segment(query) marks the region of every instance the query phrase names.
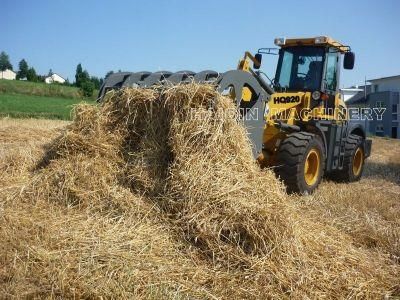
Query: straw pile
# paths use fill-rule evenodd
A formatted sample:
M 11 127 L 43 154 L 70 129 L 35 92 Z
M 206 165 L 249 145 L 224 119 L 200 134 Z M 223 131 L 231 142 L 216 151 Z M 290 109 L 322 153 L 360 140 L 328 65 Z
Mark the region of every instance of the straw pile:
M 101 107 L 85 105 L 76 107 L 74 121 L 65 132 L 53 141 L 35 167 L 32 180 L 2 202 L 2 216 L 0 220 L 0 237 L 4 242 L 0 247 L 0 263 L 6 267 L 0 275 L 0 291 L 7 295 L 66 297 L 211 298 L 322 298 L 365 297 L 373 298 L 399 294 L 398 278 L 399 270 L 385 255 L 356 247 L 349 236 L 330 226 L 306 217 L 288 200 L 281 185 L 269 170 L 261 172 L 254 162 L 246 133 L 236 121 L 232 101 L 219 95 L 212 86 L 189 84 L 165 89 L 127 89 L 111 95 Z

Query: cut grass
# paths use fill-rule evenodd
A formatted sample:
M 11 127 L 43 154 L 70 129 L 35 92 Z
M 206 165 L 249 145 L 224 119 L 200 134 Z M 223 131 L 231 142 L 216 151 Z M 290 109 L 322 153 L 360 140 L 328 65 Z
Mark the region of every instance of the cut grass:
M 49 97 L 28 95 L 10 94 L 4 94 L 0 93 L 0 116 L 6 116 L 14 118 L 41 118 L 50 119 L 71 120 L 71 110 L 74 105 L 82 102 L 84 100 L 78 99 L 69 99 L 57 97 Z M 94 102 L 91 100 L 86 100 L 86 102 Z

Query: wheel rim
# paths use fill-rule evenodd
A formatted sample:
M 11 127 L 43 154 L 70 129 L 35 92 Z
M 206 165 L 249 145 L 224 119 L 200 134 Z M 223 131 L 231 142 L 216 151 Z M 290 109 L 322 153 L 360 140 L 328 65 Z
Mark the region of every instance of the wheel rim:
M 315 149 L 311 149 L 308 154 L 305 161 L 304 172 L 304 174 L 305 182 L 310 186 L 314 185 L 317 181 L 319 176 L 320 162 L 320 156 L 319 152 Z
M 358 147 L 354 155 L 353 160 L 353 167 L 352 165 L 353 173 L 356 177 L 357 176 L 361 173 L 361 171 L 363 164 L 364 159 L 363 150 L 359 147 Z

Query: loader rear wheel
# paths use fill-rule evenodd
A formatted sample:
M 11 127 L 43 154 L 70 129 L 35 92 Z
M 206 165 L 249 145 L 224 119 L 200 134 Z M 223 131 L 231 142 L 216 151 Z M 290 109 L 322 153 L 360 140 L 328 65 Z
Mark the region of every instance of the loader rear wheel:
M 332 180 L 340 182 L 353 182 L 357 181 L 361 178 L 363 171 L 365 159 L 365 153 L 363 145 L 363 139 L 361 136 L 350 134 L 346 141 L 344 157 L 343 168 L 344 169 L 335 171 L 329 176 Z
M 323 143 L 319 137 L 313 134 L 305 132 L 299 132 L 288 135 L 280 144 L 277 155 L 277 165 L 275 169 L 276 173 L 286 186 L 288 193 L 294 193 L 307 194 L 312 193 L 319 184 L 324 173 L 325 165 L 325 153 Z

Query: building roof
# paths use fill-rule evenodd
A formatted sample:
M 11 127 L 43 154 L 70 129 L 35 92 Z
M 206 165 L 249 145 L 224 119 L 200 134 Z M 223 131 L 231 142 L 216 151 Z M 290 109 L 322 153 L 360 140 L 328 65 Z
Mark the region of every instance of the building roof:
M 393 75 L 395 76 L 380 77 L 382 78 L 373 79 L 369 79 L 368 82 L 373 82 L 382 80 L 393 79 L 400 79 L 400 75 Z
M 56 73 L 52 73 L 52 75 L 51 76 L 47 76 L 44 78 L 52 78 L 53 75 L 57 75 L 58 76 L 64 80 L 67 80 L 60 75 Z
M 15 72 L 14 71 L 10 69 L 6 69 L 5 71 L 0 71 L 3 72 L 9 71 L 15 74 L 17 73 Z
M 344 91 L 355 92 L 359 92 L 364 91 L 364 90 L 360 88 L 351 87 L 349 88 L 342 88 L 339 90 Z
M 363 91 L 360 91 L 352 97 L 345 103 L 347 104 L 361 104 L 366 102 L 365 94 L 367 94 L 367 98 L 371 91 L 371 85 L 368 85 L 364 86 L 357 87 Z M 364 89 L 365 87 L 366 91 Z

